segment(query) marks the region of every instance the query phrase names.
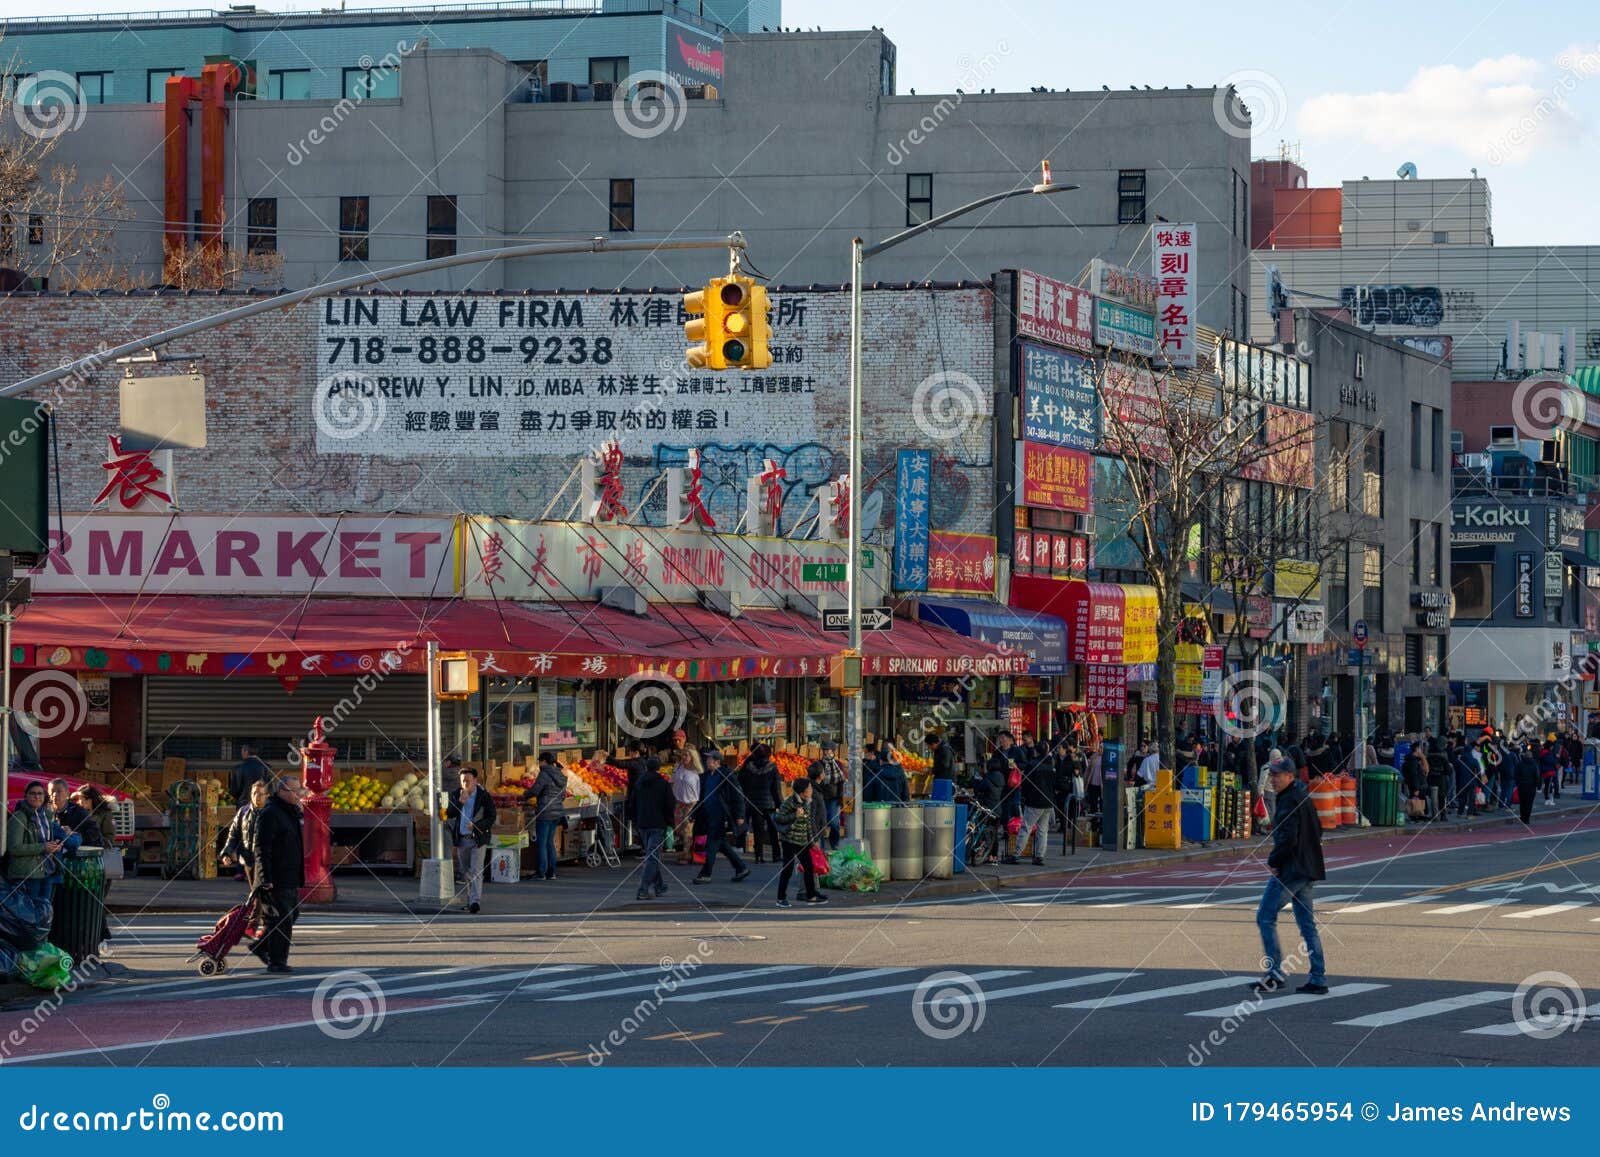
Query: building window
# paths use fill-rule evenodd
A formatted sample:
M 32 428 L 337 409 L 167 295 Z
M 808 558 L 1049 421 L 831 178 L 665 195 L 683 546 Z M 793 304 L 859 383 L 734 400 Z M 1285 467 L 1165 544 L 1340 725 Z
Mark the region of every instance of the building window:
M 635 183 L 633 179 L 611 179 L 610 183 L 609 202 L 610 232 L 630 232 L 634 230 L 635 214 Z
M 1414 519 L 1410 521 L 1411 533 L 1411 566 L 1410 581 L 1413 586 L 1422 585 L 1424 544 L 1423 522 Z
M 427 240 L 426 257 L 432 259 L 453 256 L 457 251 L 457 195 L 429 195 L 427 199 Z
M 1460 620 L 1490 618 L 1494 612 L 1494 562 L 1453 562 L 1451 568 L 1452 619 Z
M 521 70 L 524 74 L 530 86 L 536 93 L 543 94 L 548 91 L 548 60 L 524 60 L 513 62 L 513 66 Z
M 1449 244 L 1449 235 L 1448 231 L 1433 231 L 1433 244 Z
M 28 218 L 27 231 L 27 244 L 34 246 L 40 246 L 44 244 L 44 218 L 42 214 L 30 214 Z
M 307 70 L 275 70 L 268 75 L 267 98 L 275 100 L 306 100 L 311 98 L 311 71 Z
M 76 80 L 83 93 L 84 102 L 88 104 L 104 104 L 113 96 L 114 84 L 114 74 L 110 72 L 81 72 L 76 74 Z
M 1421 678 L 1423 674 L 1422 635 L 1408 634 L 1405 638 L 1405 674 L 1412 677 Z
M 1430 526 L 1431 546 L 1429 568 L 1429 585 L 1439 585 L 1445 572 L 1445 545 L 1448 538 L 1446 528 L 1441 524 L 1433 522 Z
M 1247 294 L 1237 286 L 1231 286 L 1232 300 L 1232 314 L 1230 324 L 1230 331 L 1233 335 L 1241 340 L 1248 340 L 1250 319 Z
M 618 57 L 589 57 L 589 84 L 606 83 L 619 84 L 623 82 L 629 73 L 629 58 L 625 56 Z
M 1411 411 L 1410 435 L 1411 441 L 1411 465 L 1414 470 L 1425 470 L 1423 455 L 1424 442 L 1423 438 L 1424 428 L 1423 414 L 1424 408 L 1420 403 L 1413 402 L 1410 407 Z
M 1249 211 L 1248 207 L 1249 187 L 1248 182 L 1235 171 L 1233 175 L 1233 232 L 1235 236 L 1248 238 L 1249 230 Z
M 163 103 L 165 99 L 165 86 L 168 79 L 183 75 L 183 69 L 147 69 L 147 103 Z
M 357 68 L 343 68 L 343 97 L 350 100 L 381 99 L 399 98 L 400 94 L 400 77 L 398 68 L 381 67 Z
M 345 196 L 340 198 L 340 218 L 339 261 L 367 261 L 369 257 L 369 196 Z
M 1380 632 L 1384 629 L 1383 618 L 1383 551 L 1381 547 L 1363 546 L 1363 617 L 1370 631 Z
M 1120 170 L 1118 176 L 1118 224 L 1141 224 L 1145 223 L 1146 201 L 1146 176 L 1144 170 Z
M 1347 422 L 1332 419 L 1329 424 L 1329 503 L 1332 510 L 1348 512 L 1350 499 L 1349 486 L 1349 450 L 1350 428 Z
M 203 209 L 194 209 L 192 216 L 192 224 L 191 243 L 198 244 L 202 241 L 203 218 Z
M 1384 506 L 1384 431 L 1375 429 L 1367 432 L 1363 450 L 1363 511 L 1373 518 L 1382 518 Z
M 277 198 L 250 198 L 247 207 L 247 251 L 251 254 L 271 254 L 277 252 L 276 238 L 277 220 Z
M 906 178 L 906 214 L 905 223 L 909 226 L 921 224 L 931 219 L 933 215 L 933 178 L 931 173 L 907 173 Z
M 1431 435 L 1432 469 L 1435 474 L 1442 474 L 1445 456 L 1444 445 L 1444 422 L 1443 415 L 1444 411 L 1440 408 L 1432 408 L 1431 413 Z
M 1338 549 L 1328 563 L 1328 579 L 1329 615 L 1332 625 L 1341 629 L 1348 627 L 1350 594 L 1349 590 L 1348 557 L 1345 549 Z

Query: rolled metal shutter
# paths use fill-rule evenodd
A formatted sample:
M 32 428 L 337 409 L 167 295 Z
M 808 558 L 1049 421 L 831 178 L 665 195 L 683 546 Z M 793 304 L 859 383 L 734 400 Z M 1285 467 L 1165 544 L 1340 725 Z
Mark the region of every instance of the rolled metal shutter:
M 291 736 L 307 734 L 317 716 L 336 718 L 335 733 L 349 739 L 373 737 L 402 741 L 427 735 L 426 677 L 420 675 L 396 674 L 387 676 L 306 676 L 291 694 L 273 677 L 236 677 L 148 676 L 145 731 L 153 743 L 168 735 L 242 737 Z

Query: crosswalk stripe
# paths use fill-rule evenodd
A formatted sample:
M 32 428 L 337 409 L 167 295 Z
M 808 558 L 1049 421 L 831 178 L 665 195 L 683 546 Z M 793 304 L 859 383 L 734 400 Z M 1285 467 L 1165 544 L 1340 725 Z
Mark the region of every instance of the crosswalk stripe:
M 1419 903 L 1428 897 L 1418 896 L 1412 896 L 1393 900 L 1381 901 L 1354 905 L 1339 910 L 1338 915 L 1349 915 L 1360 914 L 1393 907 Z
M 1510 902 L 1508 898 L 1501 898 L 1489 900 L 1466 903 L 1429 910 L 1424 914 L 1431 915 L 1453 915 L 1481 909 L 1499 906 Z
M 754 977 L 768 976 L 778 973 L 800 970 L 808 966 L 800 965 L 778 965 L 740 970 L 735 972 L 677 980 L 675 984 L 676 988 L 717 983 Z M 570 993 L 542 999 L 553 1002 L 567 1002 L 591 1000 L 652 991 L 665 981 L 659 980 L 655 983 L 576 993 Z M 664 971 L 663 977 L 671 975 Z
M 1334 1022 L 1340 1025 L 1354 1027 L 1382 1027 L 1505 1000 L 1514 995 L 1512 990 L 1501 989 L 1479 991 L 1384 1011 L 1349 1020 Z
M 823 977 L 797 981 L 789 980 L 771 984 L 748 986 L 710 992 L 670 995 L 665 1000 L 680 1002 L 700 1002 L 773 990 L 812 987 L 854 982 L 860 980 L 907 972 L 910 968 L 894 967 L 873 969 L 854 973 L 837 973 Z
M 1112 909 L 1136 906 L 1154 905 L 1170 903 L 1183 900 L 1194 900 L 1210 896 L 1210 892 L 1193 892 L 1170 896 L 1161 896 L 1132 900 L 1123 900 L 1109 903 L 1101 902 L 1086 905 L 1087 907 Z
M 453 990 L 466 987 L 492 984 L 501 981 L 512 981 L 519 982 L 534 977 L 590 969 L 590 965 L 558 965 L 508 973 L 500 973 L 467 979 L 452 978 L 428 984 L 383 989 L 384 997 L 390 997 L 447 988 Z
M 1335 997 L 1353 995 L 1388 988 L 1386 983 L 1351 983 L 1332 986 L 1326 994 L 1293 994 L 1266 998 L 1257 1003 L 1254 997 L 1248 996 L 1234 1004 L 1187 1013 L 1190 1017 L 1224 1018 L 1238 1013 L 1241 1005 L 1252 1006 L 1250 1012 L 1264 1011 L 1269 1012 L 1306 1003 L 1323 1002 Z
M 922 985 L 918 982 L 885 986 L 833 994 L 787 1000 L 786 1004 L 801 1005 L 831 1003 L 841 1000 L 852 1000 L 864 997 L 913 991 Z M 997 969 L 969 974 L 969 979 L 976 981 L 1026 974 L 1027 969 Z
M 962 992 L 946 997 L 938 996 L 930 993 L 923 1003 L 954 1004 L 986 1003 L 1001 999 L 1066 988 L 1087 986 L 1137 977 L 1143 974 L 1135 972 L 1103 972 L 1084 976 L 999 989 L 986 989 L 974 994 Z
M 1542 907 L 1525 912 L 1502 913 L 1500 918 L 1517 919 L 1530 919 L 1588 906 L 1587 902 L 1581 901 L 1567 901 Z
M 643 975 L 658 974 L 662 971 L 658 966 L 648 967 L 570 977 L 559 980 L 522 985 L 517 989 L 518 994 L 533 993 L 558 989 L 589 982 L 606 982 L 630 978 Z
M 1522 1035 L 1531 1028 L 1542 1036 L 1562 1032 L 1582 1026 L 1589 1014 L 1582 1010 L 1573 1010 L 1556 1018 L 1542 1019 L 1532 1023 L 1514 1021 L 1510 1023 L 1487 1026 L 1463 1031 L 1469 1035 L 1479 1035 L 1508 1037 Z
M 1246 975 L 1225 977 L 1115 995 L 1059 1005 L 1054 1007 L 1068 1009 L 1098 1009 L 1121 1006 L 1230 987 L 1249 984 L 1255 977 Z

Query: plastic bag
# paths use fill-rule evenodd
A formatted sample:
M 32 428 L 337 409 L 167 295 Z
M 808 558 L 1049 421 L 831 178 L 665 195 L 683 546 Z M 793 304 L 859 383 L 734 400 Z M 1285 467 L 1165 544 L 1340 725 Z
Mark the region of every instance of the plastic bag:
M 0 941 L 24 952 L 35 949 L 46 942 L 53 918 L 53 907 L 49 901 L 37 899 L 14 886 L 8 891 L 0 887 Z
M 877 892 L 883 880 L 883 873 L 868 855 L 852 848 L 840 848 L 832 851 L 829 856 L 829 872 L 820 882 L 823 887 L 861 892 Z
M 37 988 L 52 990 L 59 989 L 71 981 L 72 958 L 69 954 L 53 945 L 45 943 L 32 951 L 20 954 L 16 960 L 18 973 L 25 982 Z
M 17 951 L 8 944 L 0 943 L 0 980 L 11 980 L 16 978 L 17 970 Z

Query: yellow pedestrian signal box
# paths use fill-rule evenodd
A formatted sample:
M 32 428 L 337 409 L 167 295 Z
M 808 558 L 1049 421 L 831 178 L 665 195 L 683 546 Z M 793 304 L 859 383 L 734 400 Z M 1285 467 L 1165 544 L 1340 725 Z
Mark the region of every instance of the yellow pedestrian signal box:
M 439 653 L 436 657 L 435 686 L 436 697 L 441 701 L 466 700 L 479 691 L 479 671 L 477 662 L 466 652 Z
M 860 692 L 862 685 L 862 660 L 859 653 L 847 650 L 832 660 L 830 674 L 830 687 L 844 696 L 853 696 Z
M 686 355 L 688 366 L 713 370 L 766 368 L 771 364 L 769 306 L 766 289 L 747 277 L 733 275 L 711 280 L 705 289 L 685 294 L 683 303 L 685 312 L 691 316 L 685 324 L 685 336 L 690 345 Z

